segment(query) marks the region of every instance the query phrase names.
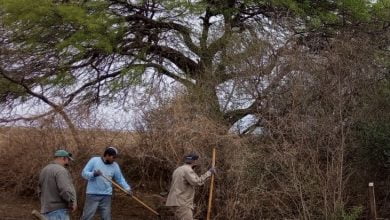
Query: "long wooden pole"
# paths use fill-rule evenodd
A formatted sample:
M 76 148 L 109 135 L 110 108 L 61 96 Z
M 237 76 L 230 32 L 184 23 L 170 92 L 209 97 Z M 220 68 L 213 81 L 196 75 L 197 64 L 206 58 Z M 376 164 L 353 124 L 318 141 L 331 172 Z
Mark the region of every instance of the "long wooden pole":
M 146 208 L 150 211 L 157 215 L 158 216 L 160 216 L 160 214 L 156 211 L 147 205 L 139 199 L 133 195 L 130 194 L 118 184 L 106 176 L 104 175 L 100 175 L 103 177 L 107 180 L 109 181 L 115 186 L 122 191 L 128 195 L 129 195 L 135 200 Z
M 212 174 L 211 179 L 210 185 L 209 198 L 208 205 L 207 216 L 207 220 L 210 220 L 211 215 L 212 201 L 214 185 L 214 174 Z M 217 149 L 213 148 L 212 155 L 212 168 L 216 167 L 215 166 L 216 150 Z
M 47 218 L 41 214 L 41 213 L 34 209 L 34 211 L 33 209 L 31 214 L 37 219 L 40 220 L 47 220 Z
M 370 210 L 370 219 L 372 220 L 376 220 L 377 218 L 376 208 L 375 197 L 374 184 L 375 183 L 371 182 L 369 184 L 369 194 Z

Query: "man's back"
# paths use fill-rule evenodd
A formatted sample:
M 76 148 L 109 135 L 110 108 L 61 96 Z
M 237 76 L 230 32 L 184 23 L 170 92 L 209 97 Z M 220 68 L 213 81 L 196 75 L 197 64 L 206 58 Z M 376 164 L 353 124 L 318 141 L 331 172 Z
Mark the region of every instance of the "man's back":
M 55 163 L 51 163 L 42 169 L 39 179 L 39 189 L 41 204 L 41 213 L 46 213 L 55 210 L 60 209 L 64 209 L 68 208 L 69 204 L 76 201 L 76 195 L 69 172 L 62 166 Z

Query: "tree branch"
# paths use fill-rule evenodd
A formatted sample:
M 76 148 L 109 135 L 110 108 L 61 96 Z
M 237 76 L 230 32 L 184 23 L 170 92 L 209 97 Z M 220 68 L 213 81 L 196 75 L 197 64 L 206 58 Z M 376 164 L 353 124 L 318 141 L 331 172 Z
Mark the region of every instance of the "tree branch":
M 52 102 L 46 97 L 45 96 L 34 92 L 25 84 L 21 81 L 16 80 L 11 77 L 9 77 L 1 68 L 0 71 L 0 75 L 1 75 L 10 82 L 14 84 L 22 86 L 26 93 L 30 94 L 32 96 L 37 98 L 41 100 L 50 106 L 57 111 L 57 110 L 61 110 L 62 108 L 56 104 Z
M 57 104 L 51 101 L 46 97 L 44 95 L 33 92 L 26 84 L 24 84 L 22 80 L 18 81 L 10 77 L 6 74 L 5 74 L 4 70 L 0 68 L 0 73 L 4 78 L 10 82 L 23 87 L 26 93 L 30 94 L 32 96 L 37 98 L 41 100 L 50 106 L 53 110 L 55 112 L 61 115 L 71 132 L 75 141 L 78 146 L 81 146 L 81 140 L 79 137 L 77 130 L 75 126 L 70 118 L 64 110 L 64 106 L 57 105 Z
M 21 121 L 34 121 L 38 119 L 42 118 L 54 113 L 55 111 L 53 110 L 51 110 L 42 114 L 37 115 L 29 117 L 22 117 L 7 119 L 4 118 L 0 119 L 0 123 L 7 123 Z
M 186 79 L 180 77 L 169 71 L 161 65 L 153 63 L 148 63 L 150 64 L 145 64 L 146 67 L 149 67 L 157 69 L 158 71 L 167 76 L 181 83 L 188 88 L 188 87 L 192 87 L 195 85 L 192 82 Z
M 71 93 L 67 96 L 67 100 L 64 102 L 63 106 L 66 106 L 71 103 L 72 100 L 80 93 L 87 88 L 96 84 L 104 80 L 109 78 L 113 78 L 119 75 L 120 75 L 121 71 L 119 71 L 109 74 L 103 75 L 93 80 L 88 82 L 83 85 L 78 89 Z
M 267 88 L 262 91 L 262 94 L 259 94 L 259 95 L 249 107 L 244 109 L 238 109 L 227 112 L 224 115 L 224 119 L 231 124 L 233 124 L 240 119 L 250 114 L 257 113 L 259 110 L 260 105 L 261 107 L 261 102 L 264 98 L 270 94 L 272 90 L 276 88 L 284 77 L 285 76 L 292 71 L 291 66 L 287 65 L 288 66 L 282 67 L 284 68 L 278 72 L 280 73 L 276 75 L 270 83 Z
M 191 38 L 191 30 L 188 28 L 184 26 L 177 23 L 171 22 L 167 22 L 157 21 L 139 14 L 133 14 L 135 15 L 130 15 L 125 18 L 126 21 L 131 22 L 142 22 L 145 24 L 144 28 L 155 29 L 162 29 L 174 30 L 181 34 L 181 35 L 186 46 L 193 52 L 199 56 L 200 54 L 200 48 L 196 45 L 193 42 Z
M 185 56 L 180 52 L 176 50 L 166 46 L 152 45 L 153 46 L 149 46 L 148 51 L 158 56 L 164 57 L 173 63 L 177 66 L 184 72 L 189 75 L 193 77 L 199 70 L 199 66 L 196 62 L 189 58 Z

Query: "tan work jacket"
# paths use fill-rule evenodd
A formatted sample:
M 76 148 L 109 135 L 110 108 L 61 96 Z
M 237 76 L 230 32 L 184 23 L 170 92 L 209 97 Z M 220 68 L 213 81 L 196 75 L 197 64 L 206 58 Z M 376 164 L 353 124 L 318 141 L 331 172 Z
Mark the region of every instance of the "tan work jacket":
M 206 173 L 199 177 L 194 171 L 190 165 L 184 164 L 175 170 L 172 176 L 172 182 L 169 194 L 167 199 L 166 206 L 184 206 L 193 209 L 194 207 L 193 203 L 195 191 L 195 186 L 199 186 L 203 185 L 206 179 L 211 176 L 211 172 L 207 171 Z

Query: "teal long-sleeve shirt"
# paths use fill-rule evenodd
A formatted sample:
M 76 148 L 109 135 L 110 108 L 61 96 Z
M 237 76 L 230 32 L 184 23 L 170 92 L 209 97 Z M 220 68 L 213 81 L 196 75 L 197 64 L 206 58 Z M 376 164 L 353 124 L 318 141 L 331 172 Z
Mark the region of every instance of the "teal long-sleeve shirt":
M 96 170 L 101 170 L 102 174 L 120 184 L 123 188 L 127 190 L 131 190 L 130 184 L 128 184 L 123 176 L 119 166 L 115 161 L 111 164 L 104 164 L 102 157 L 92 157 L 89 161 L 84 168 L 82 172 L 82 177 L 88 181 L 86 193 L 88 194 L 103 195 L 112 195 L 112 183 L 101 176 L 94 177 L 93 172 Z

